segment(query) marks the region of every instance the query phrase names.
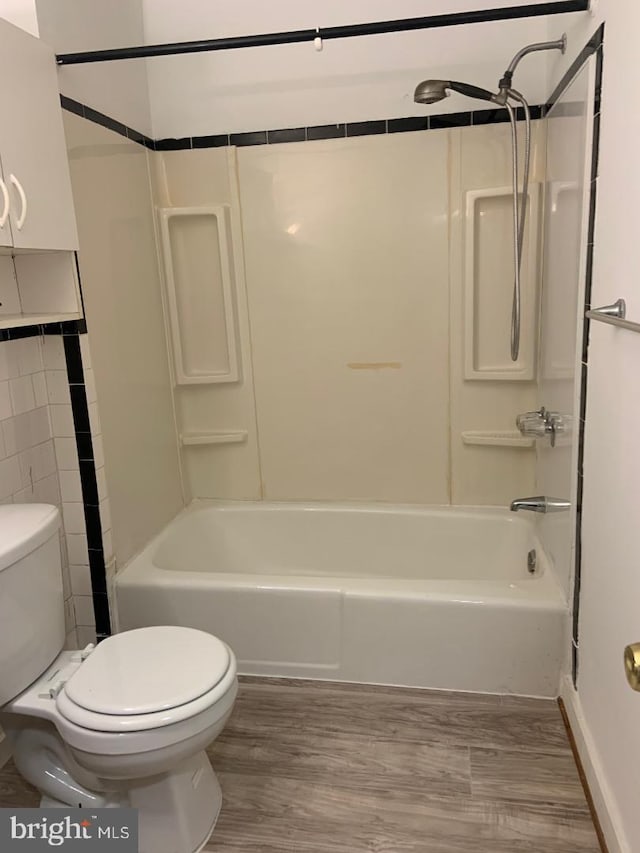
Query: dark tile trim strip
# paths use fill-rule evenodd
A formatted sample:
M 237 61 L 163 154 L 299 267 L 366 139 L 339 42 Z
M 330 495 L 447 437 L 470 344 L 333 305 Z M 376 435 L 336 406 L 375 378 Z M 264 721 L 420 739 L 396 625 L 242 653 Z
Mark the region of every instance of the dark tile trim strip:
M 429 129 L 429 116 L 421 116 L 393 119 L 387 119 L 387 133 L 422 131 Z
M 190 149 L 192 146 L 192 141 L 190 137 L 186 137 L 184 138 L 170 138 L 155 140 L 152 150 L 161 151 L 179 150 Z
M 99 639 L 103 639 L 111 634 L 111 626 L 107 595 L 106 573 L 96 475 L 86 390 L 80 343 L 79 332 L 64 334 L 60 328 L 63 324 L 49 324 L 58 326 L 57 334 L 63 334 L 65 357 L 78 455 L 87 539 L 93 603 L 96 625 L 96 634 Z
M 585 317 L 583 324 L 582 361 L 580 380 L 580 398 L 578 428 L 578 445 L 577 480 L 574 579 L 572 607 L 572 682 L 577 687 L 579 664 L 579 625 L 582 564 L 582 511 L 584 479 L 583 472 L 587 391 L 590 321 Z M 592 38 L 580 55 L 581 61 L 572 64 L 573 74 L 577 73 L 586 59 L 597 50 L 597 60 L 593 110 L 594 114 L 592 144 L 592 155 L 587 248 L 584 311 L 590 309 L 592 292 L 594 241 L 597 195 L 597 181 L 599 166 L 601 91 L 602 87 L 604 24 Z M 559 94 L 571 80 L 564 77 L 561 89 L 556 90 Z
M 429 130 L 444 129 L 456 127 L 463 127 L 472 126 L 472 112 L 461 112 L 429 116 Z
M 307 141 L 336 138 L 341 138 L 346 136 L 346 124 L 342 123 L 337 124 L 311 126 L 306 128 Z
M 83 104 L 70 98 L 66 96 L 61 94 L 60 99 L 62 108 L 68 111 L 78 115 L 84 118 L 85 112 L 85 108 Z
M 230 146 L 229 134 L 220 134 L 215 135 L 192 137 L 192 147 L 194 148 L 226 147 Z
M 373 121 L 366 121 L 350 123 L 346 123 L 346 134 L 348 137 L 369 135 L 374 135 L 385 134 L 387 131 L 387 124 L 386 120 L 377 120 Z
M 70 321 L 17 327 L 4 329 L 0 329 L 0 342 L 47 335 L 66 335 L 84 334 L 87 330 L 86 321 L 82 319 Z
M 84 106 L 84 118 L 123 136 L 127 137 L 127 127 L 122 123 L 86 105 Z
M 605 26 L 603 23 L 596 31 L 578 55 L 555 88 L 548 101 L 547 108 L 550 109 L 556 102 L 559 96 L 573 79 L 581 67 L 587 59 L 602 47 L 604 40 L 604 30 Z M 599 97 L 599 86 L 597 84 L 596 93 Z
M 239 147 L 319 140 L 326 139 L 450 128 L 507 122 L 509 118 L 507 111 L 500 108 L 423 116 L 416 116 L 357 122 L 255 131 L 176 138 L 153 139 L 65 96 L 60 96 L 63 108 L 116 132 L 154 151 L 170 151 L 235 146 Z M 544 117 L 547 105 L 532 105 L 529 110 L 533 120 Z M 520 107 L 516 111 L 518 120 L 524 120 L 524 110 Z
M 509 121 L 509 117 L 508 113 L 505 109 L 497 108 L 492 109 L 471 111 L 471 122 L 473 126 L 497 123 L 504 123 Z M 546 105 L 532 105 L 529 107 L 530 119 L 537 120 L 545 117 L 546 113 Z M 523 121 L 525 118 L 524 108 L 518 107 L 516 110 L 516 117 L 518 121 Z
M 60 97 L 61 107 L 65 110 L 102 126 L 149 148 L 153 149 L 155 144 L 153 140 L 147 136 L 104 114 L 90 107 L 61 94 Z
M 306 141 L 306 127 L 298 127 L 300 128 L 283 129 L 279 129 L 267 131 L 267 140 L 268 144 L 284 143 Z
M 255 131 L 230 134 L 230 145 L 241 146 L 262 145 L 267 144 L 268 140 L 267 130 L 263 131 Z

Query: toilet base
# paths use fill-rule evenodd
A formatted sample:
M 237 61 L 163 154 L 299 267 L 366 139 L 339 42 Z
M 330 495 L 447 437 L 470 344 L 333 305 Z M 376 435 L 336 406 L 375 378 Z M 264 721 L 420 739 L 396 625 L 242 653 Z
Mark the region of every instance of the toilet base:
M 171 773 L 151 778 L 146 783 L 128 790 L 130 806 L 139 810 L 139 853 L 197 853 L 207 842 L 216 824 L 222 802 L 221 788 L 205 752 L 202 751 L 174 768 Z
M 137 787 L 129 788 L 120 798 L 116 795 L 100 807 L 130 807 L 138 810 L 139 837 L 139 853 L 199 853 L 208 841 L 217 821 L 222 803 L 221 789 L 206 753 L 203 751 L 184 761 L 169 774 L 153 777 Z M 43 795 L 40 804 L 42 808 L 69 808 L 68 804 Z

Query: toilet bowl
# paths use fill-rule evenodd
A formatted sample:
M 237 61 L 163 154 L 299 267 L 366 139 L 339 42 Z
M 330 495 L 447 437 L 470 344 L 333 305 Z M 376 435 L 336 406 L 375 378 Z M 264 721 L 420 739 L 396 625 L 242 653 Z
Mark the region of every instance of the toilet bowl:
M 128 806 L 139 809 L 140 853 L 190 853 L 201 848 L 212 832 L 221 804 L 220 788 L 204 750 L 222 730 L 232 710 L 237 690 L 236 663 L 230 648 L 213 636 L 193 629 L 165 626 L 126 631 L 82 652 L 61 652 L 42 676 L 0 710 L 0 722 L 10 738 L 17 768 L 43 795 L 42 805 L 95 807 Z
M 60 651 L 65 627 L 50 611 L 57 602 L 60 567 L 57 546 L 58 515 L 54 507 L 34 505 L 27 507 L 0 507 L 0 544 L 10 539 L 3 539 L 3 521 L 15 531 L 16 509 L 23 509 L 19 526 L 25 537 L 30 530 L 32 548 L 16 546 L 16 537 L 11 538 L 9 551 L 0 545 L 0 612 L 7 600 L 22 616 L 0 654 L 0 724 L 10 740 L 15 763 L 21 775 L 42 793 L 42 807 L 130 807 L 138 810 L 140 853 L 193 853 L 203 847 L 213 830 L 221 805 L 221 790 L 204 749 L 219 735 L 232 711 L 237 691 L 236 661 L 233 652 L 223 641 L 203 631 L 173 626 L 159 626 L 123 632 L 80 651 Z M 22 679 L 22 691 L 14 695 L 3 693 L 3 674 L 12 692 Z M 34 595 L 36 578 L 49 597 Z M 0 648 L 4 632 L 0 620 Z

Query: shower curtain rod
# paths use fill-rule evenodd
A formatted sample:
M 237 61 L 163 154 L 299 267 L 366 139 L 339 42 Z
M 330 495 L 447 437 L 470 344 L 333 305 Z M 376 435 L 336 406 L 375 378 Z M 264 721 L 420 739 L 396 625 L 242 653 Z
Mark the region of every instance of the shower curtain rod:
M 413 18 L 282 32 L 230 37 L 155 45 L 145 45 L 133 47 L 59 54 L 56 61 L 60 65 L 68 65 L 193 53 L 307 42 L 316 39 L 329 40 L 451 26 L 576 12 L 588 10 L 590 0 L 555 0 L 557 1 L 515 6 L 499 9 L 489 9 Z

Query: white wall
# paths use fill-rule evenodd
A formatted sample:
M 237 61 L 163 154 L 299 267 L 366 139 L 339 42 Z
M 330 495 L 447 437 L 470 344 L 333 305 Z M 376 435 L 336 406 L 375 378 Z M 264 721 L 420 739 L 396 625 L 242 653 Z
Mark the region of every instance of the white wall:
M 636 806 L 640 781 L 640 741 L 638 731 L 640 696 L 628 688 L 621 659 L 625 644 L 640 640 L 640 589 L 638 519 L 640 476 L 638 368 L 640 361 L 640 336 L 593 322 L 590 335 L 583 504 L 583 538 L 578 695 L 566 694 L 576 705 L 583 722 L 582 736 L 592 745 L 585 757 L 598 798 L 609 808 L 601 808 L 611 850 L 637 851 L 640 837 L 640 812 Z M 623 296 L 627 302 L 627 317 L 640 321 L 640 302 L 637 216 L 634 212 L 640 195 L 640 165 L 637 154 L 640 135 L 640 113 L 636 104 L 640 83 L 640 66 L 637 60 L 637 35 L 640 28 L 640 8 L 635 0 L 600 0 L 595 17 L 570 33 L 574 55 L 602 19 L 606 20 L 600 154 L 592 303 L 600 306 Z M 570 54 L 557 66 L 556 77 L 572 61 Z
M 509 343 L 512 275 L 511 240 L 510 129 L 505 123 L 484 126 L 232 149 L 216 148 L 155 153 L 157 204 L 176 207 L 229 204 L 233 221 L 233 246 L 239 272 L 245 255 L 247 284 L 239 273 L 235 283 L 242 367 L 240 381 L 224 384 L 184 384 L 175 388 L 180 433 L 246 431 L 246 439 L 238 444 L 185 446 L 182 451 L 188 491 L 194 497 L 389 501 L 440 504 L 508 504 L 514 497 L 534 493 L 534 447 L 512 447 L 515 415 L 535 406 L 536 381 L 465 380 L 463 352 L 474 351 L 485 361 L 510 368 Z M 212 287 L 209 275 L 193 275 L 192 264 L 203 266 L 202 255 L 175 244 L 177 283 L 183 319 L 196 370 L 206 372 L 205 343 L 226 333 L 202 297 Z M 472 278 L 479 313 L 481 332 L 463 340 L 465 236 L 478 231 L 478 265 Z M 538 276 L 523 265 L 523 351 L 534 365 Z M 465 223 L 467 192 L 506 186 L 505 192 Z M 545 172 L 544 125 L 535 121 L 532 183 L 540 183 Z M 200 218 L 183 227 L 199 229 Z M 531 234 L 539 230 L 530 216 Z
M 318 54 L 310 43 L 157 58 L 148 61 L 153 132 L 156 137 L 184 136 L 355 121 L 483 108 L 481 103 L 458 95 L 430 108 L 413 104 L 414 85 L 426 77 L 467 80 L 493 90 L 514 53 L 527 43 L 546 40 L 548 26 L 559 36 L 567 16 L 560 16 L 556 25 L 553 16 L 339 40 L 326 43 Z M 214 4 L 193 0 L 143 0 L 146 42 L 154 43 L 309 28 L 371 21 L 515 5 L 512 1 L 488 4 L 482 0 L 440 0 L 426 4 L 421 0 L 398 0 L 391 8 L 386 0 L 359 0 L 347 4 L 334 0 L 321 5 L 288 0 L 266 3 L 249 0 L 220 0 Z M 543 103 L 548 93 L 547 77 L 548 55 L 528 57 L 518 69 L 517 85 L 533 103 Z
M 574 16 L 562 15 L 332 41 L 318 54 L 310 43 L 65 67 L 60 69 L 60 89 L 64 93 L 154 137 L 187 136 L 459 111 L 483 106 L 459 95 L 430 108 L 414 105 L 412 95 L 416 83 L 428 76 L 468 80 L 493 90 L 513 54 L 524 44 L 560 34 Z M 87 3 L 82 0 L 36 0 L 41 37 L 53 45 L 57 53 L 336 25 L 389 19 L 389 5 L 383 0 L 350 2 L 347 12 L 339 0 L 324 3 L 320 10 L 310 3 L 282 0 L 267 4 L 252 0 L 220 0 L 214 4 L 193 0 L 118 0 L 107 4 Z M 549 55 L 529 57 L 518 69 L 517 83 L 532 103 L 542 103 L 548 92 Z M 393 18 L 484 9 L 486 0 L 439 0 L 426 10 L 423 0 L 401 0 L 393 5 Z M 0 0 L 10 20 L 21 7 L 15 0 Z M 504 0 L 490 5 L 508 8 L 516 3 Z
M 0 0 L 0 17 L 36 36 L 40 35 L 39 34 L 36 5 L 36 0 Z
M 40 37 L 60 53 L 121 47 L 141 44 L 143 39 L 142 0 L 111 0 L 107 3 L 78 0 L 36 0 Z M 143 60 L 112 63 L 101 63 L 64 67 L 59 69 L 59 86 L 62 93 L 146 134 L 151 131 L 146 66 Z
M 120 567 L 155 536 L 183 506 L 167 351 L 164 330 L 146 148 L 73 114 L 64 115 L 80 244 L 79 260 L 97 394 L 100 404 L 100 423 L 113 526 L 113 544 L 117 562 Z
M 240 148 L 239 168 L 262 476 L 266 496 L 272 499 L 352 499 L 443 504 L 448 502 L 448 209 L 447 132 L 431 132 Z

